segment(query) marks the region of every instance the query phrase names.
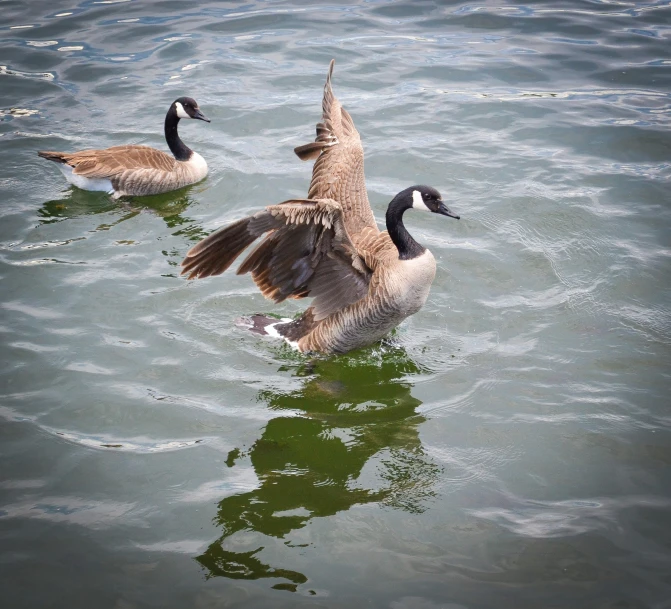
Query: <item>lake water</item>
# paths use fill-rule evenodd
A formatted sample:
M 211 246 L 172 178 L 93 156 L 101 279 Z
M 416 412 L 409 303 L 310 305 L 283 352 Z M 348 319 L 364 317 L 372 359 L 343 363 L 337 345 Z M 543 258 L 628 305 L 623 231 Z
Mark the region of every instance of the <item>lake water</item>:
M 318 2 L 73 1 L 7 0 L 0 4 L 0 250 L 2 357 L 0 368 L 0 586 L 5 608 L 363 607 L 401 609 L 662 609 L 671 607 L 671 3 L 614 1 L 448 3 L 404 1 Z M 312 166 L 295 158 L 293 147 L 313 140 L 328 63 L 335 57 L 334 89 L 363 135 L 369 196 L 378 220 L 397 191 L 419 182 L 437 187 L 461 221 L 408 213 L 407 227 L 436 257 L 439 269 L 426 306 L 384 343 L 340 357 L 309 358 L 234 325 L 238 316 L 259 311 L 291 316 L 306 306 L 303 300 L 275 306 L 260 296 L 250 278 L 232 273 L 191 283 L 179 277 L 179 264 L 189 247 L 212 230 L 263 206 L 306 194 Z M 121 201 L 69 187 L 55 165 L 35 156 L 38 149 L 73 150 L 138 142 L 167 150 L 161 127 L 168 104 L 181 95 L 194 96 L 213 123 L 181 123 L 181 137 L 208 160 L 211 175 L 201 184 L 166 195 Z

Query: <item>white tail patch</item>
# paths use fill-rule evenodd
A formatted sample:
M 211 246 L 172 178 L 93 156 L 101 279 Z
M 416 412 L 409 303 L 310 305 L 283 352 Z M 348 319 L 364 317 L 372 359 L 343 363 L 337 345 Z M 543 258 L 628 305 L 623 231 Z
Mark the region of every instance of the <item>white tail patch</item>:
M 275 338 L 279 338 L 286 341 L 293 349 L 299 350 L 298 343 L 297 341 L 291 341 L 285 337 L 280 334 L 275 328 L 276 325 L 281 324 L 287 323 L 293 320 L 289 318 L 282 318 L 281 320 L 275 323 L 269 325 L 265 327 L 265 331 L 267 335 Z
M 175 102 L 175 106 L 177 115 L 180 118 L 185 119 L 189 119 L 192 118 L 188 115 L 183 106 L 180 102 Z
M 431 211 L 425 203 L 422 196 L 420 191 L 414 189 L 413 194 L 413 209 L 417 209 L 419 210 L 431 212 Z
M 91 191 L 102 191 L 111 194 L 115 191 L 110 180 L 103 178 L 92 179 L 74 173 L 73 168 L 65 164 L 59 164 L 58 166 L 68 182 L 81 189 Z

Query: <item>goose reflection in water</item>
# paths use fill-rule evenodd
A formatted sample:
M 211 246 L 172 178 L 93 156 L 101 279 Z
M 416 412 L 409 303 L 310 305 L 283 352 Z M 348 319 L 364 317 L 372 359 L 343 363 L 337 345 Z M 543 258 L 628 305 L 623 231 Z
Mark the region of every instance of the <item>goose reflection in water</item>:
M 281 567 L 265 564 L 260 555 L 264 546 L 238 552 L 229 548 L 239 546 L 235 533 L 250 532 L 283 540 L 287 553 L 301 544 L 292 544 L 291 533 L 307 526 L 313 518 L 330 516 L 349 509 L 356 504 L 377 503 L 417 513 L 425 510 L 441 470 L 426 454 L 420 440 L 418 428 L 426 419 L 416 412 L 421 402 L 411 395 L 411 376 L 422 371 L 402 350 L 395 349 L 380 356 L 366 349 L 367 358 L 362 354 L 318 361 L 314 369 L 298 369 L 296 375 L 309 374 L 301 390 L 284 393 L 267 390 L 259 392 L 259 399 L 267 403 L 270 409 L 287 413 L 269 421 L 259 439 L 245 453 L 235 449 L 229 456 L 228 465 L 235 466 L 235 459 L 249 457 L 260 484 L 255 490 L 223 498 L 219 503 L 215 523 L 223 532 L 196 560 L 207 570 L 207 577 L 219 576 L 236 579 L 282 578 L 289 581 L 276 584 L 275 588 L 294 590 L 309 578 L 286 564 Z M 368 463 L 377 469 L 376 481 L 361 473 Z M 287 563 L 294 562 L 289 553 Z
M 64 198 L 47 201 L 37 210 L 37 214 L 40 218 L 40 224 L 49 224 L 83 216 L 114 212 L 116 210 L 122 214 L 116 221 L 109 224 L 100 225 L 96 230 L 103 230 L 136 216 L 142 212 L 148 212 L 162 218 L 169 229 L 195 222 L 182 214 L 195 202 L 188 192 L 192 187 L 188 187 L 178 191 L 135 199 L 113 201 L 108 195 L 71 188 Z M 201 229 L 190 231 L 187 236 L 193 240 L 199 240 L 208 234 Z
M 185 236 L 188 240 L 198 241 L 207 235 L 200 225 L 184 214 L 194 201 L 187 191 L 194 187 L 188 187 L 178 191 L 126 201 L 113 201 L 108 195 L 72 188 L 66 198 L 47 201 L 38 209 L 37 214 L 40 218 L 40 224 L 51 224 L 88 215 L 109 214 L 108 220 L 92 228 L 85 228 L 81 235 L 75 236 L 73 240 L 84 238 L 91 232 L 107 231 L 124 222 L 133 218 L 146 211 L 163 219 L 168 229 L 176 229 L 171 235 L 176 236 Z M 170 258 L 181 258 L 181 252 L 177 250 L 162 250 L 163 254 Z M 178 263 L 170 262 L 173 267 Z

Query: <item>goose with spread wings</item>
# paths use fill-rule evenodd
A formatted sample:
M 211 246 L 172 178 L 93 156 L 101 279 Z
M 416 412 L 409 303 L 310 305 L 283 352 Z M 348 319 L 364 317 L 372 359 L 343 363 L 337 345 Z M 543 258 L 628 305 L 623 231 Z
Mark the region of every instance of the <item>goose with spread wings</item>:
M 294 149 L 302 160 L 316 159 L 307 198 L 290 200 L 266 208 L 216 231 L 190 249 L 182 263 L 182 273 L 192 279 L 222 274 L 250 244 L 265 235 L 239 267 L 237 274 L 249 273 L 265 297 L 279 303 L 289 298 L 313 298 L 310 307 L 294 321 L 281 321 L 261 315 L 253 316 L 253 330 L 282 337 L 302 352 L 342 353 L 377 342 L 408 316 L 418 311 L 426 301 L 436 270 L 436 263 L 432 254 L 413 239 L 403 224 L 403 213 L 409 209 L 425 211 L 459 219 L 444 204 L 438 191 L 428 186 L 412 186 L 398 193 L 389 204 L 386 214 L 386 232 L 378 229 L 366 194 L 361 140 L 350 116 L 333 94 L 331 80 L 334 64 L 332 60 L 324 90 L 322 122 L 318 123 L 316 141 Z

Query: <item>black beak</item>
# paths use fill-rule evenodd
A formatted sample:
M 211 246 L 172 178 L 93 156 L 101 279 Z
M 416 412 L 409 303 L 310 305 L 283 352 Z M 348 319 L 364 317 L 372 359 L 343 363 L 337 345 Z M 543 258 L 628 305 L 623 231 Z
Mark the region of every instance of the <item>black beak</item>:
M 199 110 L 201 109 L 196 109 L 192 118 L 202 120 L 209 123 L 212 122 Z
M 451 211 L 450 209 L 441 202 L 436 213 L 453 218 L 458 219 L 460 219 L 460 216 Z

